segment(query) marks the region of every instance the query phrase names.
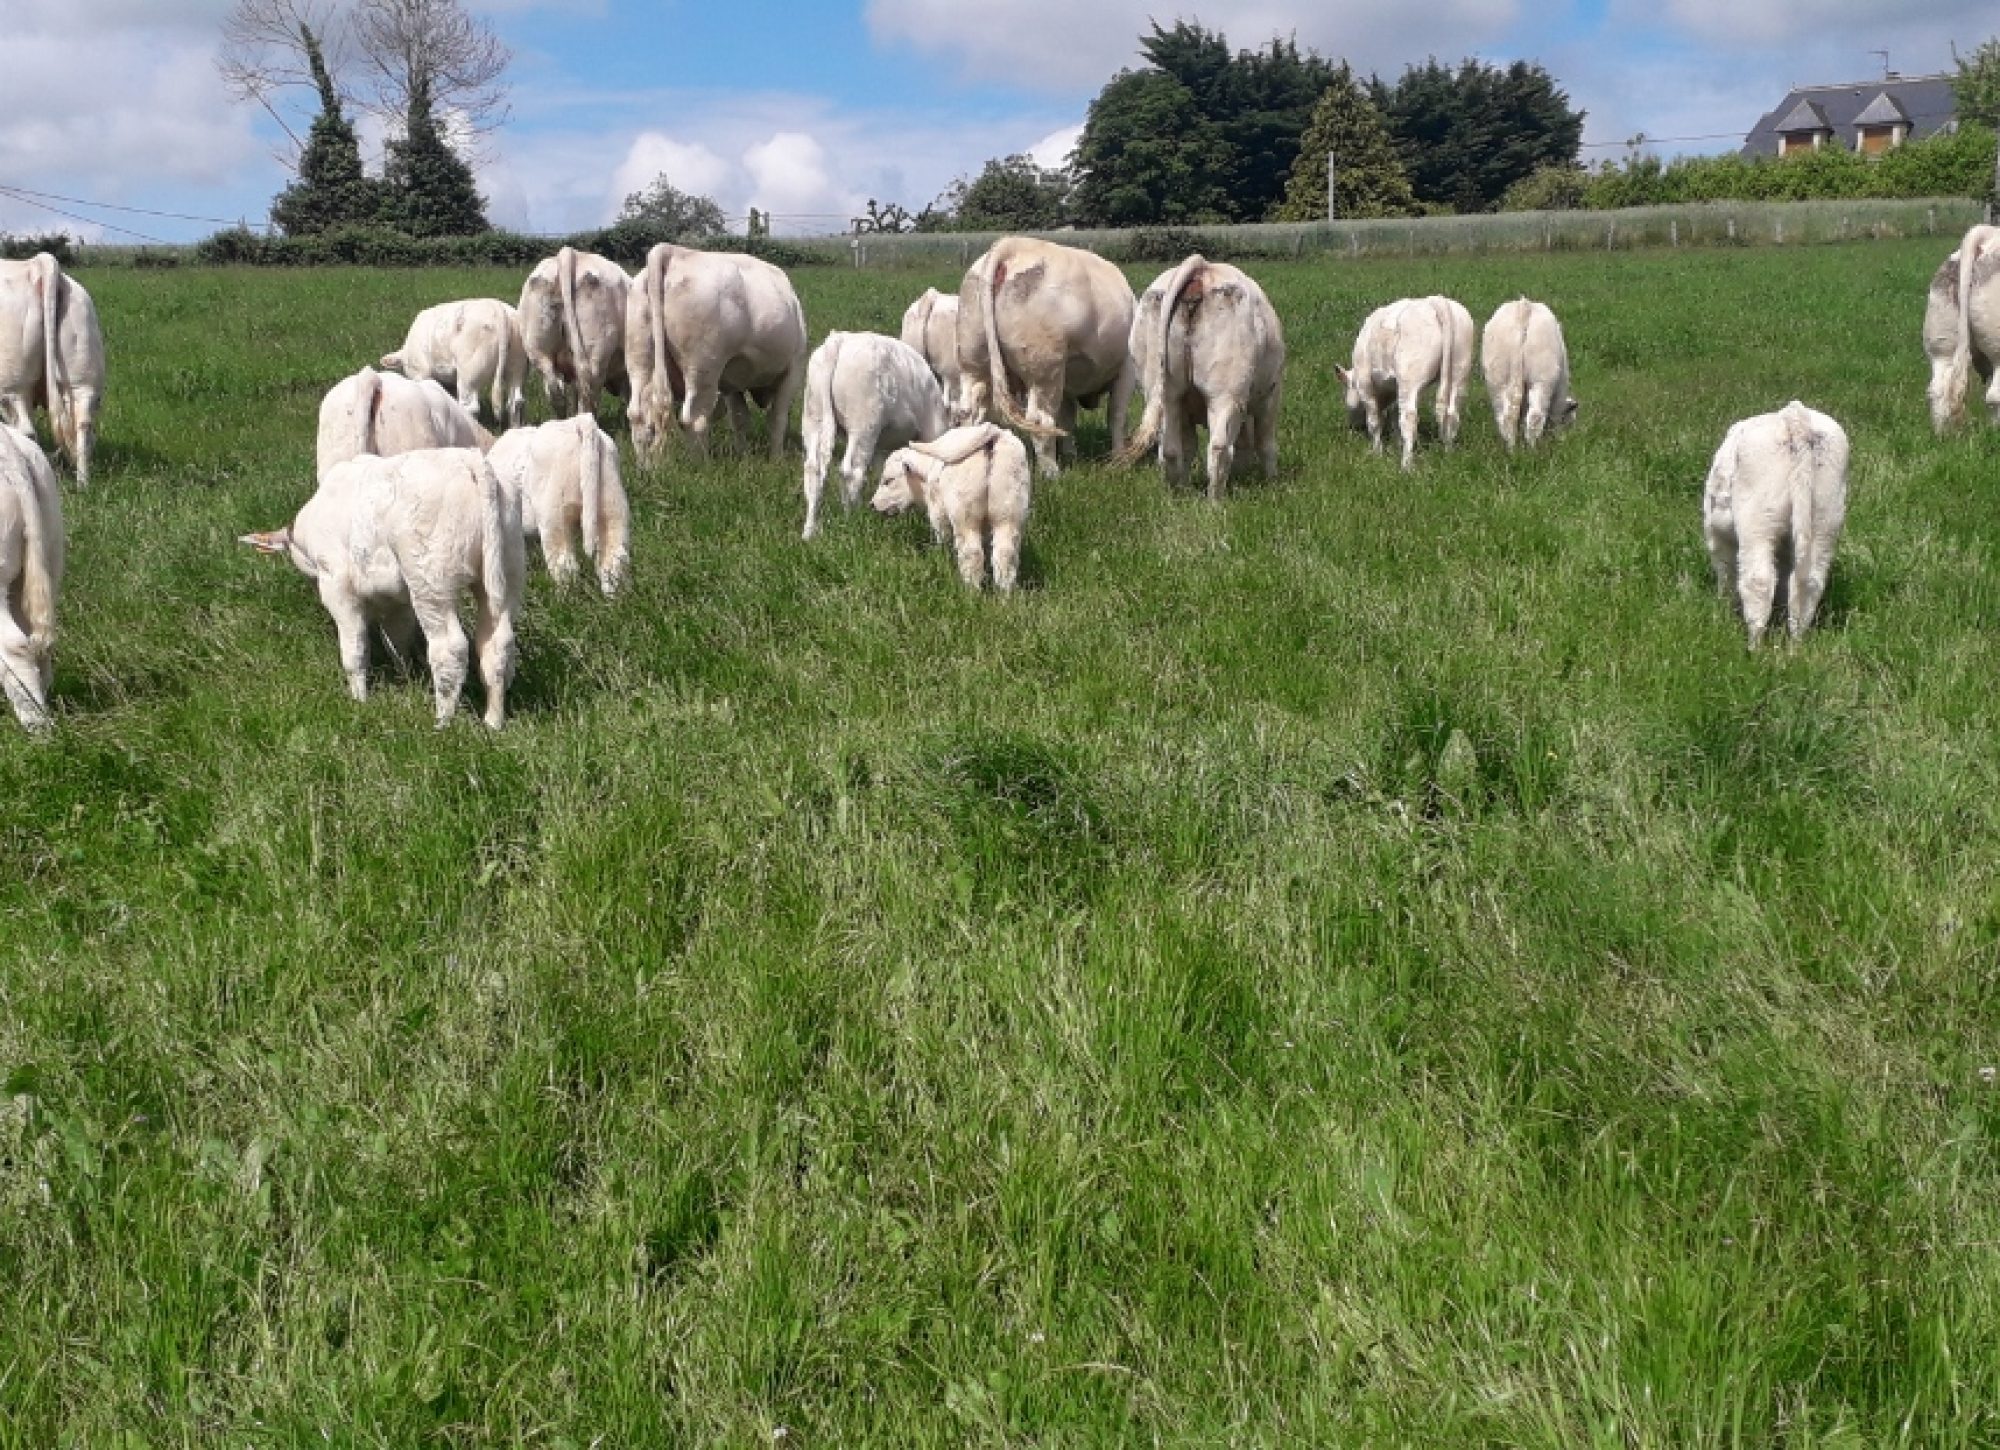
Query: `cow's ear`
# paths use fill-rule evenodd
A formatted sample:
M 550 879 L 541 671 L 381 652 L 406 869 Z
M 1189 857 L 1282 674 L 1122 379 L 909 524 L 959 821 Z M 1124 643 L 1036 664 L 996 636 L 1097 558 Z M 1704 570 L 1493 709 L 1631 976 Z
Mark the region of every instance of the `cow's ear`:
M 1349 369 L 1343 367 L 1336 363 L 1333 365 L 1335 373 L 1343 385 L 1345 385 L 1351 382 L 1351 374 Z
M 241 536 L 239 541 L 264 553 L 273 554 L 288 554 L 291 546 L 291 534 L 288 526 L 277 531 L 253 533 Z

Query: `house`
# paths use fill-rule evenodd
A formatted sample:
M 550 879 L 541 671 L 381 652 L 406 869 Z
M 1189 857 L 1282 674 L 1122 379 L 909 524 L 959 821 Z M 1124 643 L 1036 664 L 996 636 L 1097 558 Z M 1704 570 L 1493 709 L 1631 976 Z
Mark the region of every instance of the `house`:
M 1837 141 L 1843 148 L 1875 155 L 1900 145 L 1956 129 L 1956 104 L 1951 73 L 1906 77 L 1890 71 L 1882 80 L 1844 84 L 1796 87 L 1750 131 L 1740 153 L 1744 157 L 1784 155 L 1803 150 L 1815 150 Z

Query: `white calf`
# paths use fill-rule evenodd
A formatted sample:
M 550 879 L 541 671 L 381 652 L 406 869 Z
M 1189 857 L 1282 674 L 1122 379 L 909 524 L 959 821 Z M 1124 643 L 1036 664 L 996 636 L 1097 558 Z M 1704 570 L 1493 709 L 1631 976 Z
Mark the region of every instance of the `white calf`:
M 959 298 L 954 294 L 943 294 L 931 287 L 904 313 L 899 339 L 923 356 L 942 389 L 948 409 L 959 406 L 960 370 L 957 333 Z
M 1522 435 L 1530 446 L 1538 444 L 1547 428 L 1570 422 L 1578 406 L 1569 391 L 1569 364 L 1561 327 L 1553 312 L 1543 304 L 1524 297 L 1499 306 L 1482 334 L 1482 371 L 1500 435 L 1510 451 Z
M 65 539 L 58 487 L 52 467 L 33 436 L 0 422 L 0 686 L 21 724 L 33 732 L 50 725 L 48 706 L 52 678 L 56 610 L 64 563 Z
M 0 260 L 0 419 L 33 435 L 32 408 L 39 403 L 47 408 L 57 447 L 69 455 L 76 468 L 79 487 L 88 484 L 106 378 L 105 345 L 93 299 L 77 279 L 66 275 L 56 258 L 45 252 L 21 262 Z
M 473 416 L 435 382 L 413 380 L 365 368 L 329 389 L 320 407 L 316 448 L 316 469 L 321 480 L 333 466 L 362 455 L 388 456 L 426 449 L 447 448 L 489 448 L 494 440 Z
M 1345 400 L 1352 424 L 1366 426 L 1374 451 L 1382 452 L 1383 412 L 1391 403 L 1395 404 L 1402 447 L 1402 468 L 1411 470 L 1418 426 L 1418 406 L 1422 390 L 1436 383 L 1435 409 L 1441 440 L 1448 448 L 1457 436 L 1463 390 L 1472 366 L 1473 324 L 1469 311 L 1452 299 L 1435 296 L 1397 301 L 1378 309 L 1367 318 L 1355 344 L 1351 370 L 1335 367 L 1346 388 Z
M 366 700 L 369 625 L 377 626 L 399 658 L 412 659 L 419 629 L 427 643 L 440 729 L 453 716 L 468 668 L 468 642 L 457 612 L 458 597 L 469 588 L 475 596 L 477 657 L 487 696 L 485 723 L 496 730 L 504 723 L 505 694 L 516 664 L 515 619 L 521 607 L 525 567 L 519 506 L 477 450 L 426 450 L 387 458 L 363 456 L 332 467 L 289 528 L 244 536 L 242 541 L 268 553 L 286 554 L 300 571 L 313 579 L 337 630 L 342 665 L 354 700 Z
M 1017 436 L 989 423 L 954 428 L 933 441 L 912 444 L 891 454 L 883 467 L 882 482 L 870 503 L 877 512 L 896 513 L 918 504 L 926 509 L 934 538 L 941 543 L 951 534 L 962 580 L 975 590 L 982 585 L 986 570 L 987 538 L 990 534 L 992 571 L 997 589 L 1011 592 L 1016 582 L 1021 537 L 1030 506 L 1030 473 L 1026 449 Z
M 1738 595 L 1752 650 L 1757 647 L 1768 624 L 1775 594 L 1789 574 L 1788 626 L 1795 641 L 1809 628 L 1822 597 L 1845 515 L 1849 442 L 1835 420 L 1794 401 L 1778 412 L 1740 421 L 1730 428 L 1716 454 L 1706 480 L 1703 504 L 1705 535 L 1720 590 Z
M 528 364 L 517 309 L 498 299 L 480 298 L 441 304 L 422 310 L 413 321 L 401 349 L 381 358 L 381 368 L 400 372 L 412 380 L 432 380 L 453 391 L 461 407 L 476 417 L 482 396 L 487 396 L 495 428 L 520 427 L 524 413 L 524 387 Z
M 835 332 L 813 353 L 807 368 L 802 429 L 805 451 L 803 485 L 807 511 L 802 537 L 812 539 L 818 531 L 820 497 L 839 432 L 847 435 L 847 447 L 840 466 L 843 503 L 850 509 L 857 503 L 877 450 L 938 437 L 948 426 L 945 400 L 933 373 L 921 355 L 902 342 L 875 334 Z
M 622 586 L 629 570 L 630 506 L 622 482 L 616 445 L 590 415 L 502 434 L 488 453 L 488 461 L 503 486 L 519 500 L 524 535 L 538 536 L 549 571 L 559 585 L 567 585 L 578 575 L 576 540 L 580 531 L 584 553 L 592 560 L 602 592 L 609 598 Z

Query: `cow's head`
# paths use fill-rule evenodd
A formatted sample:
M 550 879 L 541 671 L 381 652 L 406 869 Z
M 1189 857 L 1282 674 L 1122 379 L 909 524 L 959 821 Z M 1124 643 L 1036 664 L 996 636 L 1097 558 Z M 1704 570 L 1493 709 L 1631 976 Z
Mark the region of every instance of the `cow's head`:
M 898 514 L 923 503 L 925 473 L 914 454 L 905 448 L 892 453 L 883 466 L 880 483 L 871 500 L 871 506 L 877 513 Z
M 1366 426 L 1366 412 L 1358 373 L 1335 363 L 1334 369 L 1343 386 L 1345 407 L 1351 427 L 1362 428 Z
M 1571 424 L 1575 421 L 1579 408 L 1578 400 L 1573 396 L 1567 396 L 1558 411 L 1556 419 L 1558 424 L 1565 425 Z
M 670 390 L 655 382 L 641 388 L 635 388 L 627 407 L 627 416 L 634 448 L 641 461 L 650 463 L 658 452 L 665 447 L 668 438 L 677 428 L 674 398 Z

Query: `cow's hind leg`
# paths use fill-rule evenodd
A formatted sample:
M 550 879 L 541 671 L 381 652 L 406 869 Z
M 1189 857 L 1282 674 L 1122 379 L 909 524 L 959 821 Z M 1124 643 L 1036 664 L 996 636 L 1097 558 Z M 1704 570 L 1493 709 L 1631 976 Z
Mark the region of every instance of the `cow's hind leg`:
M 511 611 L 499 607 L 483 590 L 478 590 L 475 641 L 481 676 L 486 695 L 484 722 L 489 728 L 497 730 L 504 725 L 506 692 L 514 676 L 517 662 L 517 640 Z
M 1759 541 L 1739 553 L 1736 580 L 1739 599 L 1748 633 L 1749 647 L 1754 650 L 1758 647 L 1767 628 L 1777 589 L 1778 571 L 1775 550 L 1769 541 Z
M 1021 538 L 1021 527 L 1018 521 L 1006 520 L 993 524 L 991 544 L 992 570 L 995 587 L 1002 593 L 1012 592 L 1016 585 Z
M 875 453 L 881 425 L 877 421 L 865 424 L 858 431 L 849 433 L 845 452 L 841 463 L 842 497 L 844 507 L 851 510 L 859 503 L 867 480 L 867 473 Z
M 437 726 L 442 729 L 455 713 L 469 665 L 470 645 L 449 592 L 430 587 L 414 587 L 411 592 L 411 604 L 425 637 L 433 681 Z
M 1160 461 L 1163 476 L 1169 485 L 1177 486 L 1186 484 L 1189 474 L 1188 452 L 1192 441 L 1190 428 L 1182 408 L 1175 402 L 1170 402 L 1163 410 L 1159 447 Z
M 0 687 L 22 726 L 37 733 L 50 725 L 47 709 L 49 662 L 12 615 L 4 594 L 0 594 Z
M 1398 413 L 1398 424 L 1401 446 L 1401 467 L 1405 472 L 1414 469 L 1414 453 L 1419 426 L 1419 391 L 1414 388 L 1399 388 L 1397 397 Z
M 772 393 L 766 407 L 766 421 L 770 459 L 777 462 L 783 456 L 792 405 L 803 384 L 807 361 L 803 352 L 794 362 Z M 865 455 L 862 463 L 865 469 L 867 459 Z

